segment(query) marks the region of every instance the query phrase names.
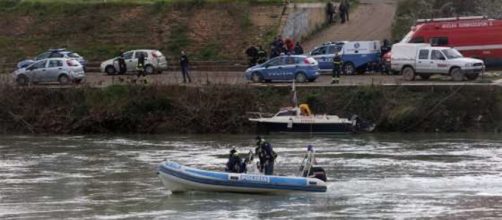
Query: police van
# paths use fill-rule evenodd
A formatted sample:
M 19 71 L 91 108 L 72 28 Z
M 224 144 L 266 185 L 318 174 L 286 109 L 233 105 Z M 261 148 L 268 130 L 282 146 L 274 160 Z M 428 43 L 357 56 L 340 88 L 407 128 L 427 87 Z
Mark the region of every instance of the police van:
M 317 47 L 309 53 L 311 56 L 318 61 L 321 71 L 332 71 L 333 67 L 333 58 L 338 51 L 344 63 L 342 67 L 343 74 L 364 73 L 369 63 L 378 63 L 380 60 L 380 41 L 340 41 L 338 42 L 329 42 Z

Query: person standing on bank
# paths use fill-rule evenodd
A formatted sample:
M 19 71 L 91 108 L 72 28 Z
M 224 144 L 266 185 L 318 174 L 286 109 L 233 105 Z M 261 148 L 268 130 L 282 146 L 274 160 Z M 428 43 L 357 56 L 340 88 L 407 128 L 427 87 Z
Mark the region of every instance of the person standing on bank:
M 139 54 L 137 66 L 137 76 L 138 78 L 142 76 L 145 77 L 145 56 L 143 52 L 140 52 Z
M 127 69 L 125 61 L 123 49 L 120 49 L 120 52 L 118 58 L 119 74 L 125 74 L 127 71 Z
M 334 22 L 335 7 L 334 4 L 330 1 L 329 1 L 326 6 L 326 12 L 328 23 L 330 24 Z
M 294 53 L 297 55 L 302 55 L 304 52 L 303 48 L 300 43 L 301 42 L 297 41 L 294 49 Z
M 183 77 L 183 83 L 186 83 L 188 78 L 188 82 L 191 83 L 191 79 L 189 73 L 189 62 L 188 58 L 185 53 L 184 51 L 181 51 L 180 63 L 182 75 Z
M 265 50 L 263 49 L 261 45 L 259 45 L 257 49 L 258 52 L 257 53 L 258 58 L 257 61 L 258 64 L 261 64 L 267 61 L 267 54 Z
M 344 24 L 346 20 L 345 21 L 346 15 L 345 16 L 346 11 L 345 4 L 343 2 L 339 5 L 338 10 L 339 8 L 339 14 L 341 21 L 342 24 Z
M 340 80 L 340 75 L 341 69 L 343 65 L 343 61 L 341 56 L 340 56 L 339 52 L 337 52 L 334 57 L 333 60 L 332 81 L 331 84 L 339 84 Z
M 344 0 L 343 4 L 344 2 L 345 12 L 345 19 L 348 23 L 349 21 L 349 15 L 350 7 L 349 0 Z

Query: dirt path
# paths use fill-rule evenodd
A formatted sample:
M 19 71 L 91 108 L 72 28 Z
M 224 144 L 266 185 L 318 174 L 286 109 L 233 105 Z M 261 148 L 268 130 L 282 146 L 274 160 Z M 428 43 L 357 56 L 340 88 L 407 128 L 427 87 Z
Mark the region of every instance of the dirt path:
M 360 0 L 359 6 L 350 15 L 350 22 L 343 24 L 338 23 L 333 25 L 304 42 L 304 47 L 308 52 L 316 46 L 328 41 L 351 40 L 377 40 L 390 39 L 391 35 L 391 28 L 395 13 L 397 4 L 397 0 Z

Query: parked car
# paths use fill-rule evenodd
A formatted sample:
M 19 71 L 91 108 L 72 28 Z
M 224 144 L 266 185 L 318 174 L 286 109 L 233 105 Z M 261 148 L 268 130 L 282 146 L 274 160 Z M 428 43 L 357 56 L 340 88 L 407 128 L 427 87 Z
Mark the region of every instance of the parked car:
M 333 58 L 338 52 L 344 62 L 342 69 L 343 74 L 347 74 L 364 73 L 370 63 L 380 63 L 380 41 L 341 41 L 337 42 L 331 42 L 325 43 L 311 51 L 310 55 L 319 62 L 319 68 L 323 71 L 332 71 L 333 67 Z
M 303 55 L 285 55 L 276 57 L 262 64 L 251 67 L 247 69 L 245 75 L 247 79 L 252 81 L 256 83 L 264 81 L 266 82 L 275 81 L 287 81 L 296 80 L 296 82 L 302 83 L 307 81 L 312 82 L 318 78 L 319 74 L 319 69 L 318 62 L 314 58 Z
M 74 59 L 62 58 L 49 58 L 47 59 L 39 60 L 25 68 L 21 68 L 17 70 L 12 74 L 16 82 L 20 85 L 26 85 L 30 83 L 39 83 L 58 82 L 62 85 L 70 84 L 72 82 L 77 84 L 83 81 L 85 77 L 85 73 L 83 67 L 79 62 Z
M 126 67 L 128 73 L 135 72 L 140 54 L 143 54 L 145 58 L 145 73 L 148 74 L 160 73 L 168 69 L 167 60 L 166 58 L 159 50 L 142 49 L 138 50 L 134 50 L 128 51 L 123 54 L 125 59 Z M 105 61 L 101 63 L 100 68 L 101 72 L 107 73 L 108 75 L 119 74 L 119 67 L 118 58 L 120 57 L 116 57 Z
M 409 81 L 414 80 L 417 75 L 424 79 L 428 79 L 431 75 L 435 74 L 450 75 L 454 81 L 462 81 L 466 78 L 470 80 L 474 80 L 484 71 L 485 67 L 483 61 L 479 59 L 469 58 L 465 58 L 458 50 L 448 47 L 433 47 L 428 44 L 418 44 L 401 43 L 393 45 L 391 65 L 392 70 L 401 72 L 405 80 Z
M 24 68 L 34 63 L 39 60 L 50 58 L 69 58 L 74 59 L 80 63 L 84 68 L 87 63 L 87 61 L 81 56 L 77 53 L 67 50 L 63 48 L 60 48 L 56 49 L 50 49 L 47 51 L 39 55 L 32 59 L 28 59 L 21 61 L 17 64 L 17 69 L 22 68 Z

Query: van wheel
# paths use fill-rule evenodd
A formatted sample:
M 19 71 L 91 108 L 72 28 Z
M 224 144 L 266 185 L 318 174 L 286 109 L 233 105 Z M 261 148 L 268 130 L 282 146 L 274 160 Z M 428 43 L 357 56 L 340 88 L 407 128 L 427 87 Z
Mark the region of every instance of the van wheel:
M 349 62 L 349 63 L 344 64 L 342 68 L 343 69 L 343 73 L 346 75 L 350 75 L 354 74 L 356 70 L 355 71 L 355 67 L 353 63 Z
M 295 81 L 299 83 L 303 83 L 307 81 L 306 77 L 304 73 L 300 72 L 301 73 L 297 73 L 295 77 Z
M 64 75 L 60 75 L 62 76 L 59 76 L 58 81 L 61 85 L 65 85 L 69 84 L 70 80 L 69 80 L 68 76 Z
M 107 72 L 107 75 L 112 75 L 116 73 L 116 70 L 114 66 L 109 65 L 109 67 L 108 65 L 105 69 L 106 74 Z
M 254 72 L 251 77 L 251 80 L 255 83 L 259 83 L 263 81 L 263 76 L 260 74 L 262 73 Z
M 149 75 L 152 74 L 156 73 L 155 72 L 155 68 L 151 65 L 147 65 L 145 68 L 145 73 Z
M 479 77 L 479 73 L 473 73 L 471 74 L 466 74 L 465 77 L 469 80 L 475 80 Z
M 456 67 L 457 68 L 453 68 L 450 73 L 451 77 L 452 77 L 453 81 L 463 81 L 465 76 L 462 72 L 460 68 Z
M 432 74 L 421 74 L 419 75 L 422 80 L 426 80 L 430 79 L 431 75 Z
M 402 71 L 403 78 L 407 81 L 414 81 L 416 76 L 415 73 L 414 69 L 411 67 L 405 67 Z
M 24 86 L 28 84 L 29 82 L 29 81 L 28 77 L 24 75 L 21 75 L 17 77 L 16 80 L 17 84 L 21 86 Z

